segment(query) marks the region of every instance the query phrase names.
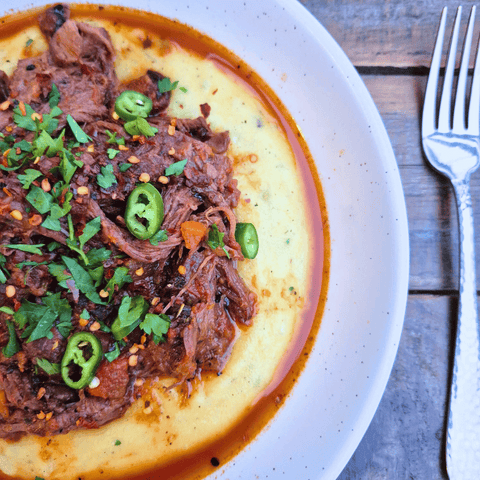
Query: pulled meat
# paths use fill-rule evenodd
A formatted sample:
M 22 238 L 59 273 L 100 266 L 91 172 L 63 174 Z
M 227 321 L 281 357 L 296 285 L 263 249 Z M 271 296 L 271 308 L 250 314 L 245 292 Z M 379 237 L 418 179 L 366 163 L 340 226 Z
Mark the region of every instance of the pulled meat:
M 236 262 L 244 259 L 234 235 L 236 223 L 234 211 L 240 195 L 227 152 L 229 132 L 213 133 L 204 117 L 179 120 L 166 115 L 171 92 L 158 93 L 157 83 L 165 76 L 152 71 L 121 86 L 114 71 L 115 53 L 107 31 L 70 20 L 68 5 L 56 5 L 39 15 L 40 28 L 49 42 L 49 49 L 38 57 L 21 60 L 10 78 L 0 71 L 0 102 L 9 102 L 9 108 L 0 111 L 0 142 L 3 166 L 0 170 L 0 384 L 0 437 L 16 439 L 26 434 L 51 435 L 82 428 L 96 428 L 123 415 L 136 396 L 136 379 L 171 377 L 174 384 L 186 382 L 207 371 L 222 373 L 241 325 L 250 326 L 257 310 L 257 299 L 237 273 Z M 160 191 L 164 204 L 164 219 L 161 227 L 167 238 L 154 241 L 137 239 L 127 230 L 124 218 L 127 198 L 138 184 L 141 175 Z M 95 373 L 100 383 L 78 390 L 66 386 L 58 370 L 70 336 L 80 331 L 93 332 L 101 342 L 104 357 Z M 122 340 L 117 342 L 110 331 L 123 299 L 127 297 L 142 296 L 149 305 L 148 313 L 170 319 L 168 331 L 160 341 L 138 327 Z M 58 148 L 52 156 L 46 149 L 36 157 L 22 155 L 40 134 L 22 123 L 27 105 L 40 115 L 36 127 L 50 115 L 55 86 L 59 94 L 56 123 L 49 133 L 52 140 L 62 137 L 70 152 L 69 166 L 75 171 L 66 182 L 64 158 Z M 158 131 L 153 136 L 127 134 L 123 122 L 112 117 L 116 97 L 126 89 L 140 92 L 152 99 L 153 107 L 147 122 Z M 29 318 L 19 319 L 16 314 L 24 305 L 43 306 L 54 294 L 71 307 L 71 320 L 58 317 L 41 338 L 29 339 Z M 120 282 L 96 303 L 69 274 L 61 258 L 71 257 L 90 274 L 99 292 L 122 266 L 130 281 Z M 185 221 L 202 223 L 206 232 L 219 232 L 221 245 L 212 245 L 207 235 L 188 250 L 180 228 Z M 50 212 L 32 200 L 32 189 L 50 194 L 63 214 L 57 215 L 57 228 L 45 222 Z M 82 256 L 107 250 L 111 252 L 92 271 L 82 264 Z M 77 143 L 66 119 L 70 114 L 89 137 L 88 142 Z M 90 221 L 100 219 L 99 230 L 79 247 L 78 241 Z M 169 165 L 187 159 L 182 174 L 164 176 Z M 97 180 L 108 171 L 114 177 L 110 187 Z M 124 138 L 124 144 L 117 144 L 113 135 Z M 19 244 L 30 248 L 9 248 Z M 61 265 L 59 273 L 51 267 Z

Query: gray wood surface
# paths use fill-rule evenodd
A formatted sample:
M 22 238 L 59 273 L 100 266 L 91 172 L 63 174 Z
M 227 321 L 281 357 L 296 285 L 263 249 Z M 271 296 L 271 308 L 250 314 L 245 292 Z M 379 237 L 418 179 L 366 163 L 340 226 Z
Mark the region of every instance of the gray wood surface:
M 449 7 L 448 26 L 452 25 L 455 11 L 459 3 L 448 0 L 413 1 L 409 0 L 299 0 L 315 16 L 337 41 L 359 71 L 377 106 L 386 126 L 397 158 L 406 200 L 411 248 L 409 294 L 403 333 L 398 353 L 388 385 L 376 414 L 365 436 L 338 480 L 447 480 L 444 456 L 445 423 L 456 320 L 458 312 L 458 243 L 457 220 L 453 192 L 448 182 L 427 164 L 421 145 L 421 113 L 427 76 L 441 11 L 445 5 Z M 476 248 L 480 255 L 480 172 L 472 177 L 472 191 L 476 233 Z M 479 2 L 463 1 L 463 29 L 472 4 Z M 477 14 L 476 39 L 479 35 L 480 10 Z M 477 281 L 480 286 L 480 273 L 477 268 Z

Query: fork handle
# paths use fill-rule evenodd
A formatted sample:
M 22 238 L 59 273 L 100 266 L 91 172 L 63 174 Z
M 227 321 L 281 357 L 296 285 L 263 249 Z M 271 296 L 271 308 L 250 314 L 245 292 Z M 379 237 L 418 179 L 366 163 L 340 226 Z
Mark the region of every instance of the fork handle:
M 474 224 L 469 183 L 468 179 L 453 182 L 458 208 L 460 243 L 460 288 L 459 309 L 449 411 L 447 432 L 446 453 L 447 469 L 450 480 L 478 480 L 480 476 L 480 327 L 478 319 L 477 306 L 474 229 Z

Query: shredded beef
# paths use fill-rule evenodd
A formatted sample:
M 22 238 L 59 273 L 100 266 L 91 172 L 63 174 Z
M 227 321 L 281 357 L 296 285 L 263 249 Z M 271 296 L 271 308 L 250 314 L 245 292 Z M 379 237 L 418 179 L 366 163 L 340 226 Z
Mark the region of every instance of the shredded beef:
M 236 263 L 244 258 L 235 237 L 236 218 L 234 212 L 240 196 L 231 161 L 226 154 L 230 140 L 228 132 L 213 132 L 206 121 L 210 108 L 203 107 L 204 116 L 193 119 L 174 119 L 165 114 L 172 92 L 159 92 L 158 81 L 166 77 L 152 70 L 126 84 L 119 84 L 114 69 L 115 53 L 107 31 L 71 20 L 68 5 L 55 5 L 39 15 L 40 28 L 50 45 L 47 51 L 37 57 L 20 60 L 10 79 L 0 71 L 0 102 L 9 104 L 0 113 L 2 166 L 0 170 L 0 383 L 0 437 L 15 440 L 26 434 L 52 435 L 85 428 L 97 428 L 121 416 L 136 398 L 136 379 L 170 377 L 173 385 L 187 382 L 205 372 L 222 373 L 237 336 L 241 334 L 237 324 L 250 326 L 257 309 L 257 298 L 237 273 Z M 125 226 L 126 200 L 139 183 L 140 174 L 160 191 L 165 206 L 162 228 L 165 237 L 154 241 L 136 239 Z M 104 355 L 96 373 L 99 384 L 76 390 L 66 385 L 58 369 L 71 334 L 91 331 L 100 341 Z M 169 320 L 170 325 L 163 339 L 138 326 L 119 342 L 110 331 L 120 307 L 126 297 L 141 297 L 149 304 L 148 313 Z M 153 136 L 127 134 L 123 121 L 112 116 L 115 99 L 123 90 L 135 90 L 149 97 L 154 105 L 146 121 L 158 131 Z M 48 135 L 65 146 L 51 154 L 46 147 L 36 157 L 30 153 L 39 133 L 33 130 L 52 113 L 54 86 L 60 94 L 54 123 Z M 31 339 L 33 327 L 39 328 L 40 320 L 16 315 L 27 307 L 44 308 L 54 298 L 64 306 L 48 330 Z M 64 263 L 67 257 L 83 268 L 101 295 L 120 267 L 129 275 L 96 301 Z M 207 234 L 188 249 L 181 226 L 188 221 L 203 225 L 205 232 L 218 232 L 222 245 L 212 245 Z M 52 220 L 54 210 L 32 201 L 32 191 L 45 192 L 57 207 L 57 217 Z M 66 118 L 71 115 L 88 136 L 87 142 L 77 142 Z M 28 128 L 23 122 L 27 105 L 40 116 L 36 127 Z M 184 160 L 188 161 L 180 174 L 166 176 L 167 167 Z M 99 221 L 99 229 L 84 242 L 78 243 L 94 221 Z M 108 172 L 115 177 L 109 186 L 98 182 Z M 92 266 L 85 261 L 103 253 L 108 253 Z M 71 318 L 62 318 L 67 304 L 71 310 Z M 66 161 L 72 172 L 66 181 Z M 19 244 L 31 248 L 8 248 Z

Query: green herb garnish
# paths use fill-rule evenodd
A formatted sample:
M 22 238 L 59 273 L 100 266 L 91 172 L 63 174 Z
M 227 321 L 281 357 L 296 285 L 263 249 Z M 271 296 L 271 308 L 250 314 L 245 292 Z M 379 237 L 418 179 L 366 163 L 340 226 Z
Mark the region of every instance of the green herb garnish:
M 44 358 L 37 358 L 36 361 L 37 366 L 43 370 L 49 375 L 53 375 L 61 373 L 60 372 L 60 364 L 56 363 L 52 363 L 46 359 Z
M 125 123 L 124 128 L 127 133 L 131 135 L 143 135 L 147 137 L 154 136 L 158 131 L 158 129 L 150 125 L 145 119 L 141 117 L 137 117 L 136 119 Z
M 207 244 L 214 250 L 220 247 L 225 253 L 227 258 L 231 258 L 227 250 L 223 241 L 224 233 L 219 231 L 217 224 L 212 224 L 211 229 L 209 232 Z
M 113 172 L 113 165 L 109 164 L 101 167 L 101 173 L 97 175 L 97 184 L 101 187 L 107 189 L 117 183 L 116 177 Z
M 93 140 L 82 130 L 82 129 L 71 115 L 67 115 L 67 121 L 77 141 L 81 143 L 86 143 Z
M 187 163 L 187 159 L 183 159 L 185 160 L 178 161 L 172 164 L 165 169 L 165 176 L 169 176 L 174 175 L 178 176 L 182 173 L 183 173 L 185 167 Z

